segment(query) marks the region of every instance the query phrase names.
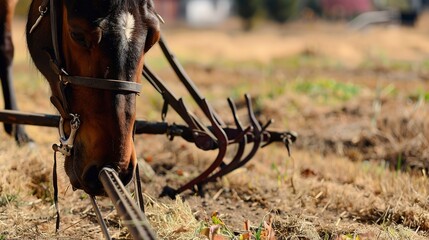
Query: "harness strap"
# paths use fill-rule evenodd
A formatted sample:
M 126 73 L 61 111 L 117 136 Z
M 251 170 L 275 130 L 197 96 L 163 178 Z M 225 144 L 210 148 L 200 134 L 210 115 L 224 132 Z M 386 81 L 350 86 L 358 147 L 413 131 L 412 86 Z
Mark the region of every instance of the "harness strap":
M 135 177 L 134 181 L 135 185 L 135 194 L 136 200 L 140 209 L 143 213 L 145 213 L 144 204 L 143 192 L 142 190 L 140 174 L 139 165 L 137 162 L 135 172 Z
M 98 78 L 78 76 L 70 76 L 61 66 L 56 59 L 53 59 L 51 55 L 50 67 L 59 77 L 59 83 L 63 85 L 62 89 L 68 84 L 83 86 L 96 89 L 108 90 L 119 91 L 124 91 L 137 94 L 141 92 L 142 86 L 140 83 L 132 82 L 121 80 L 112 79 Z M 63 91 L 62 95 L 65 96 L 65 94 Z
M 57 9 L 56 4 L 57 0 L 50 0 L 50 17 L 51 31 L 51 35 L 54 53 L 57 66 L 61 67 L 62 65 L 62 57 L 60 53 L 59 42 L 58 35 L 59 37 L 58 26 L 58 22 L 57 11 L 62 11 L 62 9 L 61 8 Z
M 54 203 L 56 210 L 56 232 L 58 232 L 60 225 L 60 217 L 58 201 L 58 192 L 57 173 L 57 165 L 56 152 L 58 152 L 54 150 L 54 155 L 53 174 L 53 179 L 54 197 Z
M 61 75 L 63 75 L 62 70 L 62 63 L 63 59 L 61 53 L 59 45 L 60 40 L 59 39 L 60 34 L 59 33 L 58 23 L 62 21 L 58 17 L 58 11 L 62 11 L 62 9 L 57 7 L 57 2 L 61 0 L 48 0 L 50 3 L 50 12 L 51 36 L 53 48 L 54 56 L 51 56 L 51 60 L 50 65 L 53 70 L 59 77 L 58 86 L 59 92 L 57 92 L 57 96 L 52 96 L 51 99 L 52 104 L 57 108 L 61 115 L 65 119 L 69 119 L 70 113 L 69 115 L 69 110 L 66 98 L 65 91 L 66 85 L 62 83 L 61 79 Z
M 66 84 L 70 83 L 70 84 L 88 87 L 90 88 L 106 90 L 120 91 L 124 91 L 137 94 L 141 92 L 142 85 L 139 83 L 120 80 L 95 78 L 78 76 L 73 76 L 64 75 L 61 80 Z
M 59 112 L 62 118 L 64 119 L 68 119 L 70 118 L 70 114 L 68 114 L 68 111 L 64 108 L 63 103 L 65 101 L 62 101 L 57 97 L 53 95 L 50 98 L 51 103 L 52 103 Z

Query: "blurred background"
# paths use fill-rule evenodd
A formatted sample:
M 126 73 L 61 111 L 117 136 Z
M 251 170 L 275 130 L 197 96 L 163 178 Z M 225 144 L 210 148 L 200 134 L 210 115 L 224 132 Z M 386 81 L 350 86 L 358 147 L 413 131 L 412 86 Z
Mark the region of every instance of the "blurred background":
M 367 17 L 366 21 L 373 23 L 396 21 L 405 25 L 414 25 L 422 11 L 427 7 L 429 0 L 154 0 L 158 13 L 169 23 L 181 22 L 193 27 L 206 27 L 220 24 L 231 17 L 240 17 L 243 21 L 243 27 L 248 30 L 251 29 L 255 21 L 268 20 L 281 23 L 304 18 L 318 18 L 334 20 L 351 20 L 364 14 L 363 18 Z M 22 0 L 18 2 L 17 15 L 26 15 L 27 8 L 30 0 Z M 364 15 L 369 12 L 373 13 L 370 15 Z
M 408 25 L 414 25 L 419 15 L 429 1 L 423 0 L 302 0 L 304 1 L 296 0 L 156 0 L 157 9 L 161 15 L 165 17 L 167 21 L 174 21 L 181 20 L 192 26 L 208 26 L 218 24 L 232 16 L 237 16 L 243 19 L 243 27 L 248 30 L 252 28 L 254 21 L 264 19 L 271 20 L 279 23 L 283 23 L 301 18 L 312 18 L 316 17 L 334 20 L 350 20 L 359 16 L 363 13 L 372 12 L 372 16 L 366 15 L 367 21 L 377 22 L 384 21 L 384 22 L 395 21 Z M 386 18 L 386 14 L 390 17 Z
M 429 239 L 429 186 L 427 182 L 429 167 L 429 21 L 428 0 L 154 0 L 158 12 L 166 21 L 161 26 L 163 35 L 169 46 L 208 101 L 225 121 L 233 127 L 234 121 L 226 99 L 230 97 L 237 103 L 239 116 L 244 124 L 249 123 L 243 95 L 249 92 L 258 119 L 264 124 L 272 118 L 276 121 L 269 127 L 276 130 L 293 130 L 299 134 L 290 158 L 282 144 L 273 144 L 261 150 L 248 164 L 214 187 L 208 188 L 207 194 L 213 196 L 221 188 L 218 200 L 195 198 L 190 204 L 193 212 L 206 213 L 221 210 L 226 224 L 232 229 L 241 231 L 244 218 L 258 224 L 268 212 L 276 213 L 276 236 L 280 239 L 296 236 L 313 239 Z M 171 142 L 164 136 L 143 135 L 135 138 L 138 160 L 148 162 L 156 173 L 151 183 L 145 185 L 147 194 L 157 197 L 165 183 L 177 185 L 203 169 L 213 160 L 216 153 L 200 151 L 193 145 L 176 138 Z M 14 181 L 0 188 L 19 199 L 47 199 L 43 207 L 52 211 L 49 188 L 51 145 L 58 138 L 56 129 L 26 126 L 27 131 L 39 146 L 41 157 L 34 158 L 35 164 L 29 166 L 26 155 L 13 157 L 19 151 L 15 149 L 13 140 L 0 130 L 0 160 L 3 173 L 16 174 L 19 183 L 35 182 L 30 186 L 22 186 L 17 191 Z M 49 100 L 49 89 L 45 81 L 32 64 L 25 45 L 25 18 L 30 0 L 20 0 L 17 10 L 17 19 L 13 23 L 13 36 L 15 45 L 14 80 L 19 108 L 25 112 L 56 113 Z M 62 208 L 68 221 L 63 234 L 76 238 L 100 236 L 98 228 L 89 217 L 83 221 L 90 227 L 75 230 L 76 215 L 87 212 L 88 203 L 78 192 L 67 193 L 61 193 Z M 145 63 L 161 77 L 178 97 L 182 97 L 190 109 L 207 122 L 170 68 L 159 48 L 155 46 L 146 54 Z M 160 121 L 163 98 L 149 83 L 143 82 L 143 93 L 139 96 L 137 106 L 139 119 Z M 33 205 L 28 204 L 26 214 L 35 214 L 31 218 L 23 214 L 22 207 L 10 208 L 10 216 L 26 217 L 6 223 L 16 233 L 5 238 L 22 238 L 23 226 L 16 227 L 17 222 L 30 230 L 41 225 L 38 218 L 53 216 L 51 211 L 34 209 Z M 167 122 L 182 124 L 182 120 L 170 109 Z M 63 188 L 67 191 L 68 179 L 65 173 L 60 173 Z M 49 233 L 54 233 L 52 221 L 44 222 L 44 227 L 53 229 Z M 29 240 L 41 235 L 37 227 L 33 235 L 29 235 Z M 227 155 L 227 160 L 233 158 L 235 152 L 232 148 Z M 31 167 L 22 174 L 21 166 Z M 40 179 L 48 179 L 43 186 Z M 33 192 L 42 192 L 38 198 Z M 43 170 L 35 172 L 34 166 Z M 5 174 L 3 178 L 14 179 Z M 10 161 L 11 157 L 20 161 Z

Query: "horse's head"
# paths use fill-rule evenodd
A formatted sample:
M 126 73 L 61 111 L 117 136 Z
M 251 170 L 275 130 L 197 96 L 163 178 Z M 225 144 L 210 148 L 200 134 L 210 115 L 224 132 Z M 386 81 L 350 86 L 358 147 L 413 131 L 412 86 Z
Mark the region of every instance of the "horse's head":
M 103 79 L 111 79 L 132 82 L 140 82 L 142 74 L 144 53 L 159 39 L 159 26 L 152 0 L 63 0 L 60 6 L 58 26 L 59 40 L 59 50 L 62 56 L 62 67 L 69 75 L 74 76 L 88 77 L 90 81 L 103 81 Z M 106 166 L 112 167 L 118 171 L 120 177 L 125 184 L 131 180 L 136 163 L 136 155 L 133 143 L 133 128 L 135 117 L 136 94 L 124 91 L 98 89 L 80 85 L 68 84 L 64 94 L 68 107 L 68 112 L 79 114 L 81 123 L 74 142 L 74 146 L 70 156 L 66 157 L 65 164 L 66 172 L 74 188 L 82 189 L 88 193 L 95 195 L 102 194 L 103 190 L 98 178 L 99 171 Z M 50 78 L 51 73 L 44 74 L 44 69 L 32 53 L 33 59 L 38 67 L 47 78 L 53 89 L 59 77 Z M 54 96 L 59 90 L 52 89 Z M 29 43 L 30 51 L 31 47 L 35 43 Z

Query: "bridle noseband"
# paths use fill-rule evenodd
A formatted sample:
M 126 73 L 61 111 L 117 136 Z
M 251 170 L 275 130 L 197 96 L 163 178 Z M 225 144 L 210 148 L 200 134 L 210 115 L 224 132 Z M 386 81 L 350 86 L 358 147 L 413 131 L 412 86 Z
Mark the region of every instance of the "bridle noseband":
M 57 2 L 62 0 L 43 0 L 39 8 L 39 17 L 30 29 L 30 34 L 36 29 L 42 19 L 49 11 L 51 28 L 51 34 L 54 56 L 50 54 L 51 58 L 51 68 L 58 77 L 57 83 L 58 89 L 52 89 L 53 93 L 51 97 L 51 102 L 58 110 L 61 116 L 59 127 L 60 137 L 60 145 L 54 145 L 54 150 L 60 152 L 66 156 L 70 156 L 73 145 L 74 138 L 80 125 L 79 114 L 74 114 L 69 112 L 68 102 L 65 94 L 66 88 L 69 84 L 79 86 L 96 89 L 138 94 L 141 92 L 142 84 L 116 79 L 97 78 L 81 76 L 70 76 L 67 71 L 63 68 L 62 54 L 60 50 L 59 40 L 58 38 L 60 29 L 59 28 L 60 18 L 58 16 Z M 65 120 L 69 120 L 71 125 L 71 131 L 68 138 L 64 132 L 64 124 Z

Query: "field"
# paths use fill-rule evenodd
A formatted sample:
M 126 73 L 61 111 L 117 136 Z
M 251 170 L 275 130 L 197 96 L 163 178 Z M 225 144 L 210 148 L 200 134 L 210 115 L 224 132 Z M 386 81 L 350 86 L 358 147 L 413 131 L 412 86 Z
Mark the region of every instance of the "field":
M 196 174 L 214 159 L 216 152 L 202 152 L 193 145 L 177 138 L 170 142 L 165 136 L 142 135 L 135 139 L 140 162 L 145 162 L 154 170 L 146 172 L 144 182 L 148 216 L 161 239 L 205 239 L 200 233 L 206 228 L 219 226 L 218 233 L 224 239 L 237 239 L 245 233 L 244 222 L 249 221 L 251 231 L 255 238 L 273 228 L 277 239 L 425 239 L 429 238 L 429 112 L 429 15 L 424 15 L 415 28 L 404 28 L 397 26 L 377 26 L 361 31 L 352 30 L 344 23 L 302 21 L 281 26 L 260 24 L 250 33 L 241 32 L 239 23 L 234 20 L 216 29 L 188 29 L 181 26 L 165 26 L 164 34 L 170 46 L 181 61 L 204 95 L 226 121 L 233 121 L 225 98 L 232 97 L 239 106 L 243 106 L 245 92 L 252 96 L 258 117 L 263 123 L 272 118 L 276 120 L 271 127 L 280 130 L 293 130 L 299 134 L 290 156 L 284 146 L 275 144 L 261 149 L 251 162 L 218 182 L 206 186 L 205 196 L 201 198 L 189 191 L 176 200 L 157 198 L 164 185 L 177 186 Z M 0 130 L 0 239 L 52 239 L 101 239 L 102 235 L 87 195 L 80 191 L 73 192 L 63 169 L 59 167 L 61 230 L 55 235 L 55 210 L 52 203 L 52 186 L 51 181 L 53 158 L 51 145 L 57 142 L 58 135 L 55 129 L 27 126 L 26 130 L 36 142 L 30 146 L 18 147 L 10 137 Z M 24 20 L 18 18 L 14 23 L 14 38 L 16 46 L 14 74 L 20 110 L 43 113 L 55 113 L 55 109 L 49 104 L 49 88 L 32 64 L 25 47 Z M 177 96 L 181 96 L 195 109 L 190 98 L 169 69 L 158 48 L 146 56 L 146 62 L 166 80 Z M 138 103 L 138 118 L 159 121 L 163 100 L 146 82 Z M 118 239 L 129 238 L 109 200 L 100 198 L 102 209 L 114 237 Z M 167 121 L 182 123 L 171 109 Z M 240 111 L 240 116 L 245 119 L 245 111 Z M 229 159 L 234 153 L 233 149 L 228 154 Z M 213 212 L 217 212 L 217 217 L 212 218 Z

